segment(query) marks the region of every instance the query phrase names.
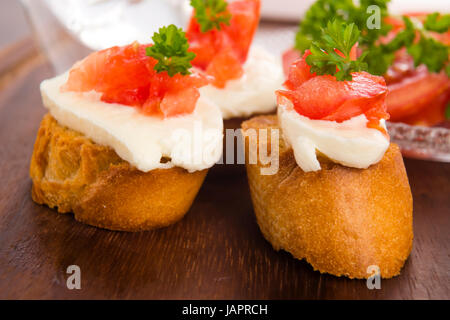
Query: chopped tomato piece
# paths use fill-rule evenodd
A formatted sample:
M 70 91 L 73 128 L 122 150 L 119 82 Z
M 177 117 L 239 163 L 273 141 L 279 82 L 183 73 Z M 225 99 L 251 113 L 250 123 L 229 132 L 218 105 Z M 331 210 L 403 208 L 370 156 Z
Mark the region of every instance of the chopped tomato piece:
M 180 114 L 187 113 L 191 113 L 194 111 L 196 102 L 200 95 L 197 89 L 198 88 L 190 87 L 177 92 L 168 92 L 162 100 L 160 104 L 160 108 L 164 116 L 168 117 Z
M 282 56 L 283 70 L 285 75 L 288 76 L 289 74 L 289 70 L 293 62 L 301 58 L 301 52 L 294 48 L 292 48 L 287 50 L 282 54 Z
M 306 58 L 311 54 L 310 50 L 306 50 L 304 55 L 302 59 L 295 60 L 290 66 L 288 74 L 288 78 L 284 84 L 285 87 L 291 90 L 293 90 L 308 80 L 314 77 L 316 75 L 310 73 L 310 66 L 306 62 Z
M 207 74 L 216 78 L 213 84 L 218 87 L 224 87 L 227 80 L 239 78 L 243 74 L 242 65 L 246 60 L 251 43 L 258 24 L 260 12 L 260 0 L 237 0 L 228 4 L 228 10 L 232 17 L 229 25 L 222 24 L 220 30 L 215 29 L 205 32 L 201 32 L 200 27 L 193 14 L 186 33 L 190 46 L 189 50 L 195 53 L 196 57 L 193 61 L 193 65 L 201 69 L 205 70 Z
M 146 48 L 150 45 L 141 45 L 136 43 L 127 46 L 119 47 L 114 47 L 93 53 L 78 63 L 71 69 L 67 83 L 62 87 L 62 91 L 69 91 L 84 92 L 94 90 L 102 94 L 101 100 L 108 103 L 116 103 L 140 108 L 147 114 L 168 117 L 192 112 L 199 96 L 198 88 L 205 85 L 210 81 L 206 76 L 195 73 L 185 76 L 177 74 L 171 78 L 166 72 L 157 73 L 154 69 L 157 61 L 146 55 Z
M 335 77 L 330 75 L 326 75 L 320 76 L 310 73 L 310 68 L 306 63 L 305 59 L 310 53 L 306 52 L 302 59 L 296 61 L 292 64 L 288 78 L 285 84 L 286 90 L 276 91 L 279 98 L 284 97 L 290 100 L 293 104 L 294 109 L 300 114 L 311 119 L 341 122 L 362 114 L 365 114 L 368 120 L 368 127 L 376 128 L 385 133 L 385 130 L 379 126 L 379 119 L 388 119 L 389 115 L 386 111 L 385 99 L 388 91 L 385 81 L 382 77 L 374 76 L 365 72 L 358 72 L 352 73 L 353 81 L 337 81 Z
M 243 70 L 239 62 L 230 52 L 226 51 L 222 51 L 215 55 L 211 62 L 206 69 L 206 73 L 214 78 L 213 82 L 214 86 L 220 88 L 224 88 L 228 80 L 240 78 L 243 74 Z

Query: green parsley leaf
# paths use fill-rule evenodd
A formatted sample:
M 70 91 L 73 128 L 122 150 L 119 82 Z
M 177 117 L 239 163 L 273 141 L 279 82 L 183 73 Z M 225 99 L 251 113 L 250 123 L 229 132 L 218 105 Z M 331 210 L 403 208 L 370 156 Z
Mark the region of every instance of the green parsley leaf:
M 362 33 L 363 37 L 359 40 L 361 44 L 373 44 L 382 35 L 386 35 L 392 27 L 382 23 L 380 29 L 369 29 L 367 26 L 367 20 L 372 13 L 366 11 L 370 5 L 376 5 L 380 10 L 380 15 L 381 21 L 388 15 L 387 6 L 390 0 L 360 0 L 360 5 L 356 6 L 353 0 L 317 0 L 307 11 L 304 18 L 299 25 L 299 29 L 296 35 L 295 48 L 302 52 L 310 47 L 312 41 L 320 39 L 322 32 L 322 26 L 325 26 L 330 21 L 336 20 L 341 22 L 354 23 Z
M 295 40 L 295 48 L 301 52 L 309 48 L 314 41 L 319 41 L 322 37 L 321 27 L 334 20 L 341 22 L 354 23 L 361 32 L 358 40 L 359 48 L 367 54 L 365 61 L 368 65 L 370 74 L 384 75 L 395 59 L 395 52 L 405 47 L 413 58 L 416 66 L 424 63 L 431 72 L 440 72 L 443 68 L 450 76 L 449 57 L 449 46 L 442 43 L 431 37 L 428 31 L 439 32 L 448 32 L 450 24 L 450 15 L 435 13 L 428 15 L 423 25 L 415 19 L 404 16 L 405 29 L 400 32 L 388 43 L 380 43 L 380 37 L 387 35 L 391 28 L 384 20 L 389 14 L 387 6 L 390 0 L 360 0 L 358 6 L 354 0 L 318 0 L 309 8 L 300 24 Z M 374 4 L 380 11 L 380 20 L 381 24 L 379 29 L 370 29 L 367 23 L 369 17 L 373 14 L 368 8 Z M 420 38 L 415 41 L 418 34 Z
M 413 43 L 416 36 L 415 28 L 410 18 L 403 16 L 403 20 L 405 24 L 405 29 L 398 33 L 397 34 L 394 39 L 393 39 L 387 44 L 380 46 L 384 47 L 384 51 L 388 53 L 392 53 L 404 47 L 408 47 Z
M 366 61 L 369 67 L 369 73 L 376 75 L 384 75 L 390 66 L 393 62 L 395 58 L 395 52 L 403 47 L 408 47 L 413 43 L 416 36 L 416 32 L 413 24 L 411 20 L 407 17 L 403 17 L 405 25 L 405 29 L 398 33 L 395 38 L 386 44 L 382 44 L 372 45 L 368 51 Z
M 330 20 L 345 21 L 347 17 L 347 13 L 352 11 L 354 7 L 352 0 L 340 0 L 336 1 L 322 0 L 317 0 L 309 9 L 306 13 L 304 18 L 301 22 L 296 37 L 295 48 L 302 52 L 309 49 L 313 40 L 319 40 L 322 35 L 322 27 L 327 25 Z
M 437 12 L 432 14 L 428 15 L 424 23 L 424 28 L 429 31 L 440 32 L 438 33 L 443 33 L 448 31 L 450 27 L 450 14 L 446 14 L 442 15 Z
M 392 63 L 394 58 L 394 53 L 401 48 L 406 47 L 408 52 L 413 58 L 416 67 L 423 64 L 427 67 L 429 71 L 438 73 L 448 64 L 449 58 L 449 47 L 431 37 L 429 37 L 412 22 L 410 18 L 404 16 L 405 29 L 398 33 L 395 38 L 386 44 L 375 45 L 368 49 L 370 52 L 366 61 L 369 65 L 369 72 L 378 75 L 384 75 L 389 67 Z M 420 36 L 419 41 L 415 42 L 417 31 Z
M 347 21 L 356 23 L 358 27 L 361 31 L 361 37 L 359 41 L 361 46 L 371 46 L 376 43 L 380 36 L 385 36 L 393 27 L 383 22 L 385 18 L 389 15 L 388 8 L 388 4 L 391 0 L 360 0 L 360 6 L 352 13 L 352 17 L 348 17 L 355 20 L 347 20 Z M 367 9 L 372 6 L 376 6 L 380 11 L 380 28 L 369 28 L 367 24 L 370 18 L 373 14 L 373 12 Z
M 158 33 L 155 32 L 152 38 L 154 45 L 146 48 L 146 55 L 154 58 L 159 61 L 154 68 L 157 72 L 162 72 L 166 71 L 171 77 L 178 73 L 185 75 L 191 74 L 189 70 L 192 66 L 190 62 L 195 58 L 195 54 L 188 51 L 189 45 L 185 34 L 181 28 L 178 28 L 172 24 L 168 26 L 160 28 Z
M 379 75 L 381 76 L 385 74 L 388 69 L 392 64 L 395 58 L 395 54 L 392 52 L 388 52 L 381 46 L 375 46 L 370 49 L 365 51 L 367 54 L 365 61 L 368 65 L 368 72 L 374 75 Z
M 432 38 L 428 38 L 422 35 L 418 43 L 413 44 L 408 47 L 408 53 L 413 57 L 415 65 L 416 66 L 423 64 L 426 65 L 429 71 L 437 73 L 441 71 L 443 67 L 449 60 L 449 47 L 436 40 Z
M 338 81 L 348 80 L 351 81 L 352 77 L 351 73 L 364 70 L 367 70 L 367 64 L 363 61 L 366 55 L 364 54 L 356 60 L 351 60 L 350 55 L 351 50 L 359 38 L 360 32 L 357 26 L 353 23 L 348 25 L 344 23 L 335 20 L 332 22 L 328 22 L 327 27 L 323 32 L 321 41 L 314 41 L 310 47 L 311 53 L 306 59 L 307 64 L 311 66 L 311 73 L 316 73 L 319 75 L 334 75 Z M 336 53 L 336 49 L 342 53 L 344 57 Z
M 195 18 L 199 24 L 202 32 L 206 32 L 210 30 L 215 29 L 220 30 L 222 24 L 228 25 L 230 24 L 231 14 L 227 10 L 228 3 L 224 0 L 191 0 L 190 4 L 195 10 Z

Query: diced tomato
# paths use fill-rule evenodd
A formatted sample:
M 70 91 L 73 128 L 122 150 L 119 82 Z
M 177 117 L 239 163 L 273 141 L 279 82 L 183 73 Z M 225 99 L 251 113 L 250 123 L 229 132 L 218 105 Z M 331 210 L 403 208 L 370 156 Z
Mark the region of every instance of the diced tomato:
M 208 77 L 197 73 L 185 76 L 177 74 L 171 78 L 166 72 L 157 73 L 154 69 L 157 61 L 146 55 L 146 48 L 150 45 L 141 45 L 136 43 L 127 46 L 111 48 L 93 53 L 75 65 L 70 72 L 67 83 L 62 87 L 62 91 L 69 91 L 84 92 L 94 90 L 102 94 L 101 100 L 108 103 L 116 103 L 140 108 L 147 114 L 168 117 L 192 112 L 199 96 L 198 88 L 209 83 Z
M 291 65 L 289 69 L 287 80 L 284 84 L 285 87 L 291 90 L 294 90 L 308 80 L 314 77 L 316 75 L 310 73 L 310 66 L 306 62 L 306 58 L 312 53 L 308 50 L 306 50 L 302 58 L 294 61 Z
M 306 63 L 305 59 L 310 53 L 306 52 L 302 59 L 294 62 L 290 69 L 288 79 L 285 84 L 286 90 L 276 91 L 279 98 L 284 97 L 290 100 L 293 104 L 294 108 L 298 113 L 311 119 L 341 122 L 362 114 L 365 114 L 369 121 L 367 126 L 378 129 L 385 134 L 385 130 L 379 126 L 379 119 L 388 119 L 389 115 L 386 111 L 385 99 L 388 91 L 385 81 L 382 77 L 374 76 L 365 72 L 358 72 L 352 73 L 353 81 L 337 81 L 335 77 L 330 75 L 319 76 L 314 74 L 310 74 L 310 68 Z
M 229 4 L 229 10 L 232 14 L 232 18 L 230 22 L 230 26 L 225 26 L 224 31 L 228 36 L 231 41 L 234 50 L 237 54 L 241 62 L 244 63 L 247 58 L 247 56 L 251 43 L 259 22 L 260 10 L 260 0 L 244 0 L 240 1 L 235 1 Z
M 160 106 L 160 108 L 165 117 L 168 117 L 180 114 L 187 113 L 192 113 L 195 108 L 195 104 L 200 95 L 197 88 L 191 87 L 192 88 L 187 88 L 178 92 L 168 92 L 162 100 Z
M 219 88 L 224 88 L 228 80 L 240 78 L 243 74 L 243 70 L 239 61 L 231 52 L 224 50 L 215 55 L 211 62 L 206 69 L 206 73 L 214 78 L 213 85 Z
M 131 105 L 140 104 L 145 99 L 145 95 L 142 91 L 150 82 L 148 66 L 147 68 L 148 59 L 145 55 L 145 46 L 140 46 L 135 43 L 124 47 L 115 47 L 97 52 L 93 53 L 80 62 L 75 65 L 70 72 L 68 81 L 64 88 L 71 91 L 86 91 L 95 90 L 104 93 L 106 100 L 115 100 L 119 99 L 121 103 Z M 117 92 L 117 88 L 121 88 L 121 92 Z
M 213 84 L 218 87 L 224 87 L 227 80 L 239 78 L 243 74 L 242 65 L 246 60 L 248 52 L 255 32 L 258 24 L 260 12 L 260 0 L 237 0 L 228 4 L 228 11 L 232 16 L 229 25 L 222 24 L 220 30 L 215 29 L 205 32 L 201 32 L 200 26 L 192 15 L 186 34 L 190 45 L 190 50 L 196 54 L 196 58 L 193 61 L 193 65 L 201 69 L 205 70 L 207 74 L 216 78 Z
M 289 70 L 293 62 L 301 58 L 301 52 L 294 48 L 292 48 L 287 50 L 282 54 L 283 69 L 285 76 L 288 76 L 289 74 Z

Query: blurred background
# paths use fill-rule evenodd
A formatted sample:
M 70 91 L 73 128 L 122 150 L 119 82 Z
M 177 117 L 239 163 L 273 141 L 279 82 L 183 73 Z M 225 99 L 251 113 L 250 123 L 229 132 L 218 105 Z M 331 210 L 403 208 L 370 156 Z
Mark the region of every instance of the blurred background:
M 136 40 L 143 43 L 149 42 L 152 34 L 158 27 L 172 23 L 184 27 L 190 14 L 189 0 L 2 0 L 0 4 L 0 51 L 14 52 L 13 56 L 8 53 L 8 61 L 0 63 L 0 73 L 2 65 L 10 65 L 12 60 L 20 59 L 34 50 L 32 42 L 36 40 L 49 59 L 56 73 L 63 72 L 77 60 L 86 55 L 89 51 L 102 49 L 115 45 L 123 45 Z M 279 54 L 291 45 L 297 25 L 303 14 L 314 0 L 262 0 L 262 22 L 255 40 L 270 50 L 275 54 Z M 391 8 L 392 12 L 450 11 L 450 0 L 391 0 Z

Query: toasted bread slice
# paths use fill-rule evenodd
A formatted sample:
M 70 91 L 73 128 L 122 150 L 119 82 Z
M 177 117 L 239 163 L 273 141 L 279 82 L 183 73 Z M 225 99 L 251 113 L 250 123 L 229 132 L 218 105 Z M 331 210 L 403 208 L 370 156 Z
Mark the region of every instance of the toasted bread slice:
M 335 163 L 319 155 L 322 170 L 314 172 L 304 172 L 296 163 L 292 149 L 285 144 L 280 133 L 279 144 L 279 169 L 274 175 L 262 175 L 260 169 L 264 167 L 259 160 L 256 164 L 247 163 L 248 180 L 257 221 L 264 236 L 276 250 L 283 249 L 291 253 L 295 258 L 307 260 L 315 270 L 325 273 L 352 278 L 369 278 L 377 266 L 382 278 L 389 278 L 398 275 L 411 251 L 413 236 L 412 211 L 412 197 L 401 153 L 397 145 L 391 144 L 381 161 L 365 169 L 350 168 Z M 264 116 L 254 118 L 243 123 L 244 137 L 250 129 L 278 129 L 277 116 Z M 268 138 L 262 145 L 271 151 L 271 142 Z M 249 150 L 247 137 L 246 150 Z
M 96 144 L 80 133 L 60 125 L 51 115 L 47 114 L 42 120 L 35 144 L 30 167 L 30 175 L 33 181 L 32 197 L 35 202 L 55 208 L 61 213 L 72 212 L 77 220 L 94 226 L 113 230 L 132 231 L 146 230 L 170 225 L 181 219 L 189 209 L 204 180 L 208 170 L 198 171 L 191 173 L 179 167 L 174 167 L 167 169 L 156 169 L 145 173 L 138 170 L 122 159 L 109 147 Z

